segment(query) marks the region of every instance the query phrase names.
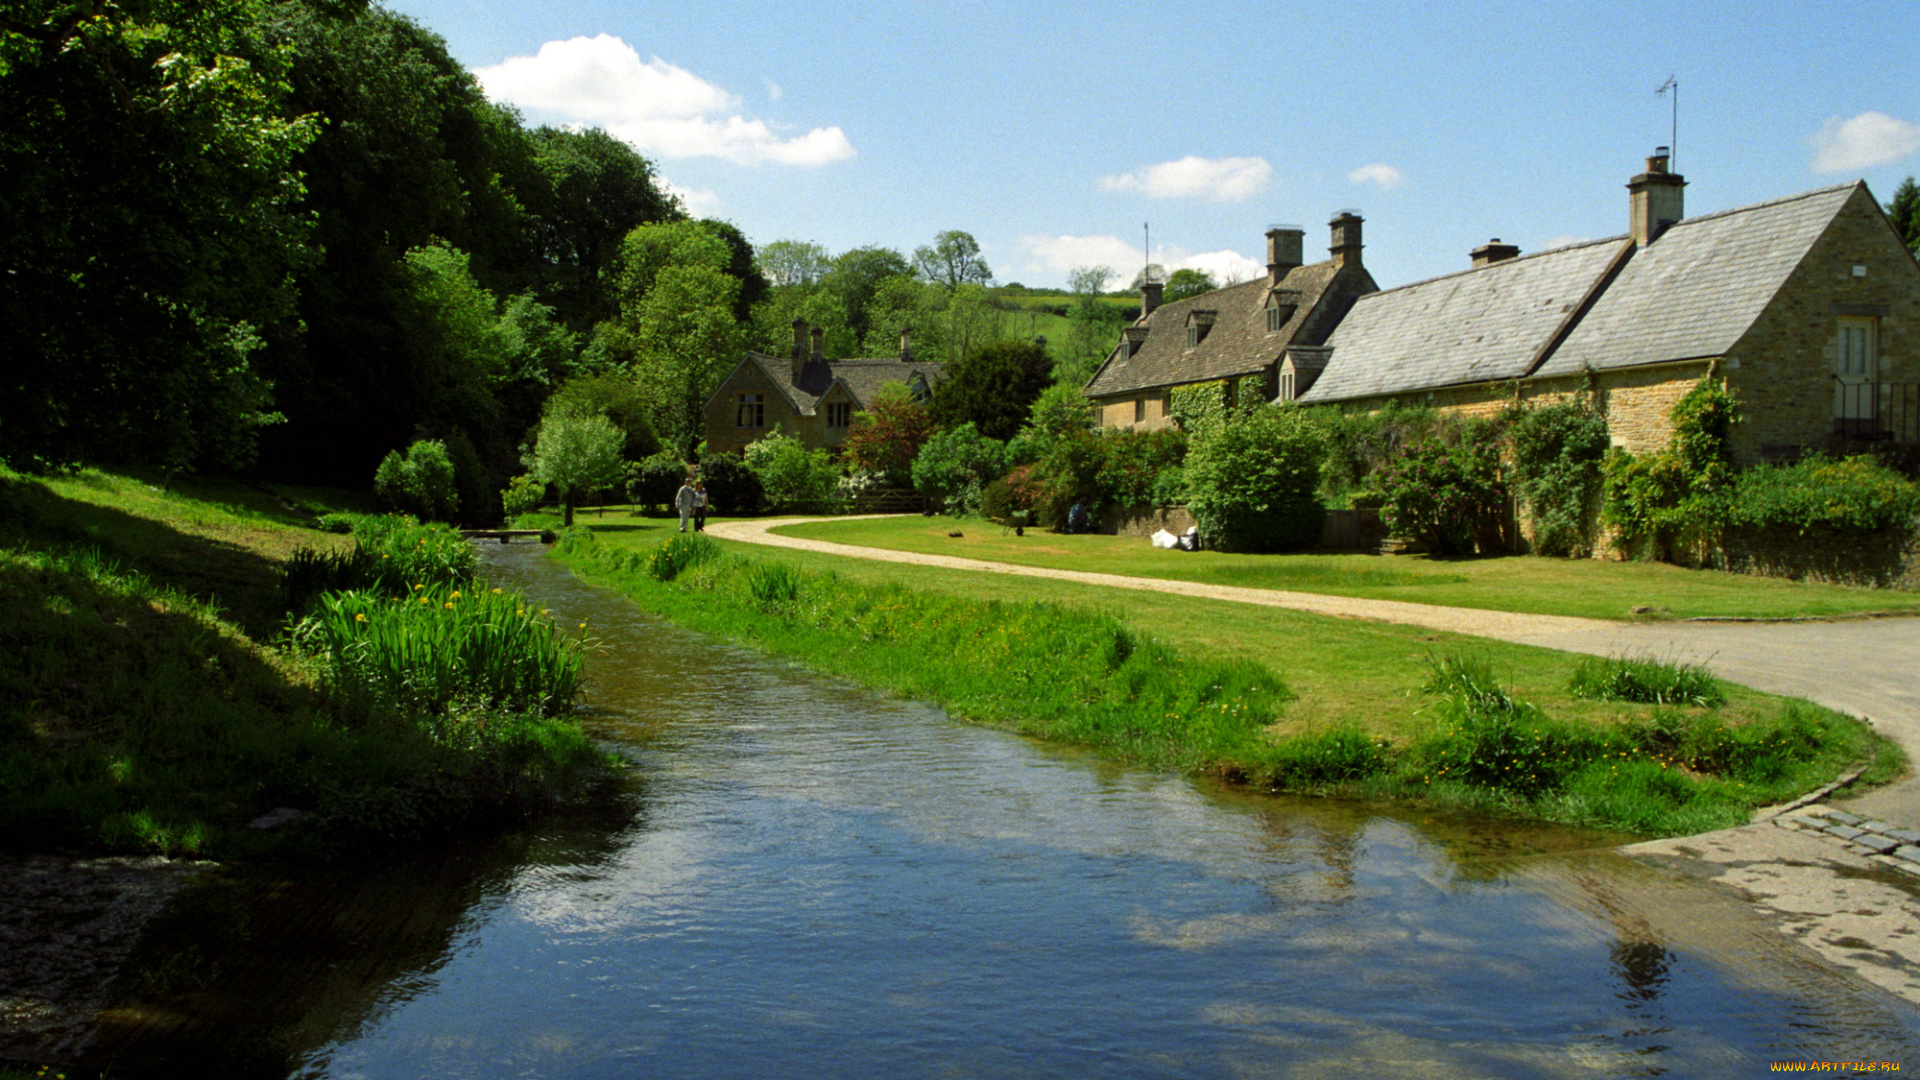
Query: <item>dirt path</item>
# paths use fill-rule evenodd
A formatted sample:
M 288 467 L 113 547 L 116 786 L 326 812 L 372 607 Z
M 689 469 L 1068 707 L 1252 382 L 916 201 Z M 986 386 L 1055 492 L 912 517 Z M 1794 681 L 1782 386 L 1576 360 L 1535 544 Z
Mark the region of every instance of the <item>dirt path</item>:
M 708 531 L 725 539 L 845 557 L 1038 578 L 1268 606 L 1344 618 L 1371 619 L 1592 655 L 1650 655 L 1671 661 L 1701 664 L 1731 682 L 1813 701 L 1868 720 L 1920 762 L 1920 617 L 1793 622 L 1686 621 L 1639 624 L 1234 587 L 1036 567 L 845 545 L 779 535 L 770 530 L 806 519 L 717 522 Z M 1632 845 L 1626 853 L 1684 876 L 1711 879 L 1735 889 L 1786 933 L 1830 961 L 1911 1002 L 1920 1003 L 1920 881 L 1905 863 L 1831 832 L 1815 831 L 1797 814 L 1718 833 Z M 1878 824 L 1920 830 L 1920 778 L 1913 778 L 1834 805 Z

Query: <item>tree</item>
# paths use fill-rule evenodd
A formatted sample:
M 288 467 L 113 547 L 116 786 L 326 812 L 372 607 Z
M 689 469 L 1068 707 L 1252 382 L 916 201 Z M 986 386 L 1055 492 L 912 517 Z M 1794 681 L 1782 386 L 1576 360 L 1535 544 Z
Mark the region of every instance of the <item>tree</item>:
M 551 284 L 548 293 L 561 317 L 574 331 L 584 330 L 614 313 L 614 302 L 602 282 L 603 273 L 613 264 L 625 236 L 638 225 L 677 218 L 682 214 L 673 199 L 661 188 L 650 163 L 625 143 L 600 129 L 572 130 L 542 126 L 529 135 L 542 184 L 536 190 L 519 195 L 532 212 L 535 243 Z
M 639 227 L 627 236 L 616 276 L 621 312 L 619 319 L 600 328 L 603 349 L 630 358 L 632 373 L 648 404 L 647 422 L 662 444 L 689 459 L 703 429 L 705 400 L 739 355 L 745 339 L 735 313 L 742 282 L 728 272 L 733 263 L 733 250 L 708 222 L 677 222 Z
M 868 246 L 849 250 L 834 258 L 831 270 L 821 279 L 821 287 L 839 296 L 848 314 L 849 326 L 856 340 L 864 340 L 869 329 L 869 307 L 882 281 L 895 277 L 911 279 L 914 272 L 905 257 L 891 249 L 874 246 Z
M 843 448 L 843 459 L 853 468 L 882 475 L 895 484 L 910 483 L 913 460 L 934 430 L 932 418 L 925 406 L 914 400 L 904 383 L 891 382 L 883 385 L 869 409 L 854 414 Z
M 1112 268 L 1104 265 L 1073 267 L 1068 274 L 1069 290 L 1078 298 L 1098 297 L 1117 274 Z
M 456 471 L 445 444 L 438 440 L 418 440 L 411 444 L 403 456 L 399 450 L 390 451 L 375 472 L 374 487 L 377 497 L 394 509 L 430 521 L 450 521 L 460 504 L 456 483 Z
M 1101 300 L 1101 294 L 1115 273 L 1107 266 L 1076 267 L 1068 276 L 1075 300 L 1069 311 L 1070 328 L 1069 339 L 1053 372 L 1054 380 L 1083 387 L 1112 348 L 1125 318 L 1119 309 Z
M 1167 282 L 1168 275 L 1164 265 L 1156 263 L 1147 263 L 1130 281 L 1129 290 L 1137 292 L 1143 284 L 1150 282 Z
M 936 421 L 949 428 L 968 423 L 975 425 L 983 436 L 1001 441 L 1012 437 L 1027 420 L 1031 404 L 1051 382 L 1052 360 L 1039 343 L 1002 340 L 985 345 L 970 354 L 949 361 L 933 397 L 932 412 Z
M 917 248 L 914 256 L 916 268 L 923 279 L 952 292 L 967 284 L 982 285 L 991 284 L 992 271 L 981 255 L 978 243 L 971 234 L 958 230 L 948 230 L 938 234 L 933 245 Z
M 779 240 L 763 245 L 755 256 L 760 270 L 774 288 L 790 287 L 808 289 L 818 284 L 832 266 L 831 257 L 825 248 L 819 244 L 794 240 Z
M 16 467 L 36 469 L 87 461 L 138 461 L 171 467 L 243 464 L 253 455 L 259 428 L 277 420 L 257 360 L 264 330 L 292 320 L 293 274 L 310 256 L 307 224 L 294 208 L 302 189 L 291 161 L 319 132 L 318 119 L 285 109 L 288 58 L 254 40 L 258 0 L 148 0 L 119 4 L 18 0 L 0 6 L 0 263 L 0 336 L 8 355 L 0 376 L 0 456 Z
M 1915 177 L 1909 176 L 1900 184 L 1886 210 L 1896 231 L 1903 241 L 1914 251 L 1920 252 L 1920 185 L 1916 185 Z
M 1220 286 L 1213 277 L 1204 271 L 1188 268 L 1184 268 L 1173 272 L 1167 281 L 1163 296 L 1163 302 L 1173 302 L 1217 290 Z
M 604 416 L 562 412 L 548 417 L 540 426 L 534 449 L 526 463 L 532 476 L 539 481 L 553 484 L 559 489 L 564 505 L 564 525 L 572 526 L 576 501 L 580 495 L 610 486 L 620 479 L 624 470 L 621 448 L 625 440 L 625 434 Z

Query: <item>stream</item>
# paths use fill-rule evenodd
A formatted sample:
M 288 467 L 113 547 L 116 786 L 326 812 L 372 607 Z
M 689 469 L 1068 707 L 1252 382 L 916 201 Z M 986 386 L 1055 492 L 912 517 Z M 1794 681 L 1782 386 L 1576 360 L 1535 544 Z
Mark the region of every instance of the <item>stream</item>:
M 1642 866 L 1611 851 L 1615 836 L 1358 804 L 1259 795 L 1181 776 L 1127 769 L 1080 752 L 954 722 L 932 707 L 885 698 L 671 626 L 571 577 L 536 545 L 482 545 L 493 584 L 513 586 L 605 643 L 590 659 L 590 729 L 633 762 L 611 789 L 533 830 L 343 872 L 225 871 L 180 899 L 148 935 L 102 1044 L 123 1076 L 174 1071 L 261 1077 L 981 1077 L 1755 1077 L 1775 1061 L 1920 1061 L 1920 1019 L 1908 1005 L 1826 965 L 1722 891 Z

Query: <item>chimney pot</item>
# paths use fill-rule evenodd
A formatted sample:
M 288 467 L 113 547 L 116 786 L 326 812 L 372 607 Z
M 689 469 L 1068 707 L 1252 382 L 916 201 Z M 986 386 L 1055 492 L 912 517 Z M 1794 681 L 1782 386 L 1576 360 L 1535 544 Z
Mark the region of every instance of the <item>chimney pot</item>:
M 1353 266 L 1357 268 L 1361 265 L 1362 235 L 1362 218 L 1354 210 L 1342 210 L 1330 221 L 1331 239 L 1330 251 L 1339 267 Z
M 823 344 L 824 332 L 823 328 L 815 327 L 810 330 L 811 345 L 810 360 L 824 360 Z
M 1470 256 L 1474 267 L 1480 267 L 1516 258 L 1521 251 L 1517 246 L 1503 243 L 1499 238 L 1495 237 L 1486 244 L 1472 250 Z
M 1161 305 L 1164 289 L 1164 283 L 1148 280 L 1143 282 L 1141 286 L 1142 308 L 1141 313 L 1142 317 L 1149 315 Z
M 1303 246 L 1304 230 L 1293 226 L 1274 226 L 1267 231 L 1267 264 L 1270 285 L 1278 285 L 1290 270 L 1303 264 Z
M 1647 159 L 1647 171 L 1632 178 L 1627 185 L 1630 193 L 1630 235 L 1637 246 L 1645 246 L 1655 241 L 1667 227 L 1681 220 L 1684 215 L 1683 189 L 1686 182 L 1681 175 L 1669 172 L 1669 147 L 1659 147 L 1653 156 Z

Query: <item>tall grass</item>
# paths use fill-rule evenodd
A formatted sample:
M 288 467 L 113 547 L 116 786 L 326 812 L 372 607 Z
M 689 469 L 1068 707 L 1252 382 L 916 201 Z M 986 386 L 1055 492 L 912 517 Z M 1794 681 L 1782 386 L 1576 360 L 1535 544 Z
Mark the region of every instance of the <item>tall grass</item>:
M 376 699 L 416 715 L 443 714 L 456 702 L 482 703 L 497 709 L 557 716 L 570 706 L 581 685 L 582 641 L 563 637 L 550 620 L 517 594 L 471 586 L 466 589 L 418 586 L 405 598 L 361 592 L 324 594 L 313 613 L 294 628 L 294 640 L 321 659 L 325 683 L 351 700 Z
M 281 593 L 288 610 L 300 614 L 319 596 L 326 592 L 369 591 L 388 596 L 403 596 L 415 586 L 458 586 L 473 581 L 477 571 L 477 556 L 472 545 L 450 527 L 439 524 L 421 524 L 403 515 L 335 514 L 327 518 L 349 525 L 356 543 L 345 551 L 320 552 L 308 546 L 294 551 L 281 568 Z
M 1725 690 L 1709 672 L 1697 665 L 1662 662 L 1650 656 L 1637 657 L 1591 658 L 1577 665 L 1568 685 L 1576 697 L 1665 705 L 1686 705 L 1711 708 L 1726 704 Z

